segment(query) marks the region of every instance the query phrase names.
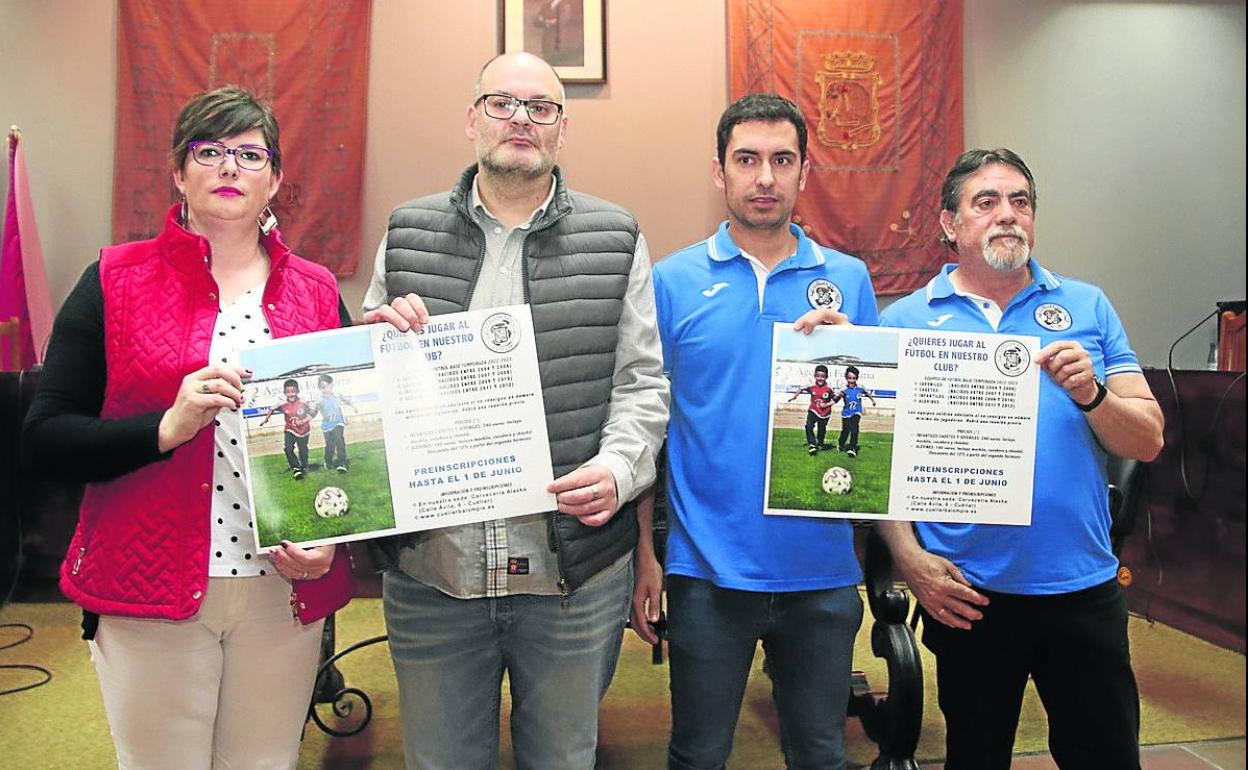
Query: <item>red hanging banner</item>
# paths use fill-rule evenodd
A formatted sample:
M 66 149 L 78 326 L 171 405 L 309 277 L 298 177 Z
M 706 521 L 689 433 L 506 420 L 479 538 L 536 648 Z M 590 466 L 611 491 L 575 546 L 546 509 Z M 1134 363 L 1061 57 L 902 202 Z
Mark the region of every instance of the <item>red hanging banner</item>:
M 360 219 L 368 72 L 371 0 L 267 0 L 264 4 L 242 0 L 201 0 L 192 4 L 175 0 L 119 0 L 117 132 L 113 206 L 113 238 L 115 243 L 152 237 L 162 225 L 164 213 L 176 196 L 168 160 L 173 123 L 181 107 L 194 93 L 226 85 L 240 86 L 273 106 L 280 125 L 284 179 L 273 205 L 284 240 L 300 255 L 326 266 L 339 277 L 354 273 L 360 248 Z
M 728 0 L 730 98 L 757 92 L 775 92 L 796 102 L 809 124 L 808 156 L 812 170 L 793 217 L 814 239 L 865 260 L 878 295 L 907 293 L 923 285 L 952 255 L 939 241 L 939 196 L 943 177 L 963 148 L 962 81 L 962 0 L 894 0 L 878 3 L 855 0 Z

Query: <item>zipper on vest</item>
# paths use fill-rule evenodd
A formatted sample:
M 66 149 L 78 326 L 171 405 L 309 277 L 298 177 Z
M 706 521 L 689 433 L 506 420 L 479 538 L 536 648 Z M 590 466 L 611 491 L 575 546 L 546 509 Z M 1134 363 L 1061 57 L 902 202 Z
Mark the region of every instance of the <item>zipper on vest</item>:
M 521 249 L 520 260 L 522 271 L 523 297 L 523 304 L 531 305 L 530 287 L 530 276 L 528 268 L 528 238 L 535 234 L 551 228 L 567 216 L 567 212 L 563 211 L 532 228 L 525 234 Z
M 555 553 L 559 578 L 557 582 L 561 598 L 561 609 L 567 610 L 570 592 L 568 582 L 565 576 L 566 573 L 562 545 L 558 531 L 557 519 L 560 514 L 552 511 L 548 520 L 548 536 L 550 550 Z
M 86 546 L 78 548 L 78 554 L 72 566 L 71 574 L 75 575 L 79 574 L 86 551 Z

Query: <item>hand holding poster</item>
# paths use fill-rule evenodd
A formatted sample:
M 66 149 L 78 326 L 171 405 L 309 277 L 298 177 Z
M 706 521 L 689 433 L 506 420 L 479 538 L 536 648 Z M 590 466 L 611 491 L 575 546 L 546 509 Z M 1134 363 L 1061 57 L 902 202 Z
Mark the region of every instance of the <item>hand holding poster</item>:
M 820 327 L 807 337 L 785 324 L 776 324 L 773 342 L 771 425 L 766 488 L 766 514 L 843 518 L 915 520 L 1007 524 L 1030 524 L 1040 368 L 1033 363 L 1039 348 L 1039 338 L 988 334 L 851 327 Z
M 420 332 L 402 332 L 385 323 L 276 340 L 242 351 L 239 361 L 255 373 L 245 392 L 244 416 L 249 492 L 257 549 L 273 548 L 284 539 L 305 546 L 346 541 L 554 510 L 555 497 L 545 490 L 553 478 L 531 317 L 527 305 L 434 317 Z

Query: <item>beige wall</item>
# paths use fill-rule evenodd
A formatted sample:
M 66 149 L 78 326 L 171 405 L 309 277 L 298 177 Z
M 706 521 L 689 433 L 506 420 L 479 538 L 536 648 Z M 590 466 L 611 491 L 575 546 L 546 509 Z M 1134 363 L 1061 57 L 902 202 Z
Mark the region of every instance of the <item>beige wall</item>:
M 724 6 L 722 0 L 618 0 L 609 4 L 608 84 L 569 86 L 569 131 L 561 162 L 573 187 L 629 207 L 639 221 L 656 259 L 701 237 L 722 219 L 722 200 L 709 182 L 715 123 L 727 100 Z M 365 253 L 370 261 L 390 208 L 411 197 L 447 188 L 473 159 L 472 148 L 464 134 L 465 115 L 479 66 L 496 52 L 496 0 L 459 0 L 454 3 L 374 0 L 374 12 L 364 200 Z M 365 269 L 342 285 L 357 309 L 368 279 Z
M 53 306 L 58 308 L 86 265 L 98 257 L 98 249 L 107 243 L 111 230 L 111 184 L 114 158 L 116 71 L 115 57 L 116 17 L 112 0 L 0 0 L 0 130 L 14 123 L 22 127 L 34 209 L 40 231 Z M 7 190 L 7 155 L 3 162 L 6 176 L 0 187 Z
M 1245 15 L 1243 2 L 1125 2 L 965 0 L 966 139 L 969 145 L 1011 145 L 1030 162 L 1039 182 L 1038 255 L 1057 270 L 1103 284 L 1117 306 L 1144 363 L 1163 364 L 1169 343 L 1222 299 L 1244 297 Z M 608 3 L 608 85 L 570 88 L 570 134 L 562 161 L 574 186 L 632 208 L 658 257 L 702 237 L 721 219 L 723 203 L 708 180 L 715 122 L 726 101 L 725 0 L 614 0 Z M 27 131 L 27 153 L 54 303 L 59 304 L 109 235 L 115 87 L 115 6 L 110 0 L 0 0 L 0 124 L 20 123 Z M 495 51 L 496 0 L 375 0 L 363 208 L 362 270 L 342 286 L 354 311 L 367 283 L 367 266 L 390 207 L 412 196 L 447 188 L 472 155 L 461 128 L 476 68 Z M 1194 335 L 1176 354 L 1180 365 L 1202 365 L 1210 335 Z
M 1245 10 L 1243 2 L 1109 2 L 965 0 L 965 132 L 968 146 L 1010 146 L 1022 155 L 1038 180 L 1037 255 L 1051 269 L 1090 281 L 1104 288 L 1124 321 L 1130 340 L 1144 364 L 1164 366 L 1170 344 L 1223 300 L 1245 298 Z M 1203 368 L 1216 327 L 1210 321 L 1174 351 L 1179 368 Z
M 703 236 L 722 218 L 722 202 L 709 182 L 715 123 L 727 99 L 723 0 L 620 0 L 609 5 L 608 85 L 569 87 L 569 138 L 561 160 L 573 187 L 623 204 L 635 213 L 657 258 Z M 109 238 L 116 90 L 116 9 L 108 0 L 0 0 L 0 121 L 24 126 L 26 151 L 54 305 L 59 306 L 81 272 Z M 411 197 L 449 188 L 474 155 L 462 129 L 478 67 L 496 52 L 496 0 L 375 0 L 373 11 L 360 270 L 341 284 L 350 308 L 356 313 L 367 285 L 372 256 L 390 208 Z M 664 25 L 652 22 L 661 8 Z

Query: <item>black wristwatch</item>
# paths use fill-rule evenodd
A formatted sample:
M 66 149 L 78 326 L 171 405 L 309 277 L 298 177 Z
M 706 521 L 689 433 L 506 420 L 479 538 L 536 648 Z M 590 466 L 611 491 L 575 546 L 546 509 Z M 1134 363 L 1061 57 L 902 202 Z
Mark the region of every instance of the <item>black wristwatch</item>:
M 1076 406 L 1083 412 L 1091 412 L 1100 405 L 1105 398 L 1108 391 L 1103 381 L 1098 377 L 1094 377 L 1094 382 L 1097 388 L 1096 394 L 1092 401 L 1086 404 L 1080 404 L 1076 402 Z

